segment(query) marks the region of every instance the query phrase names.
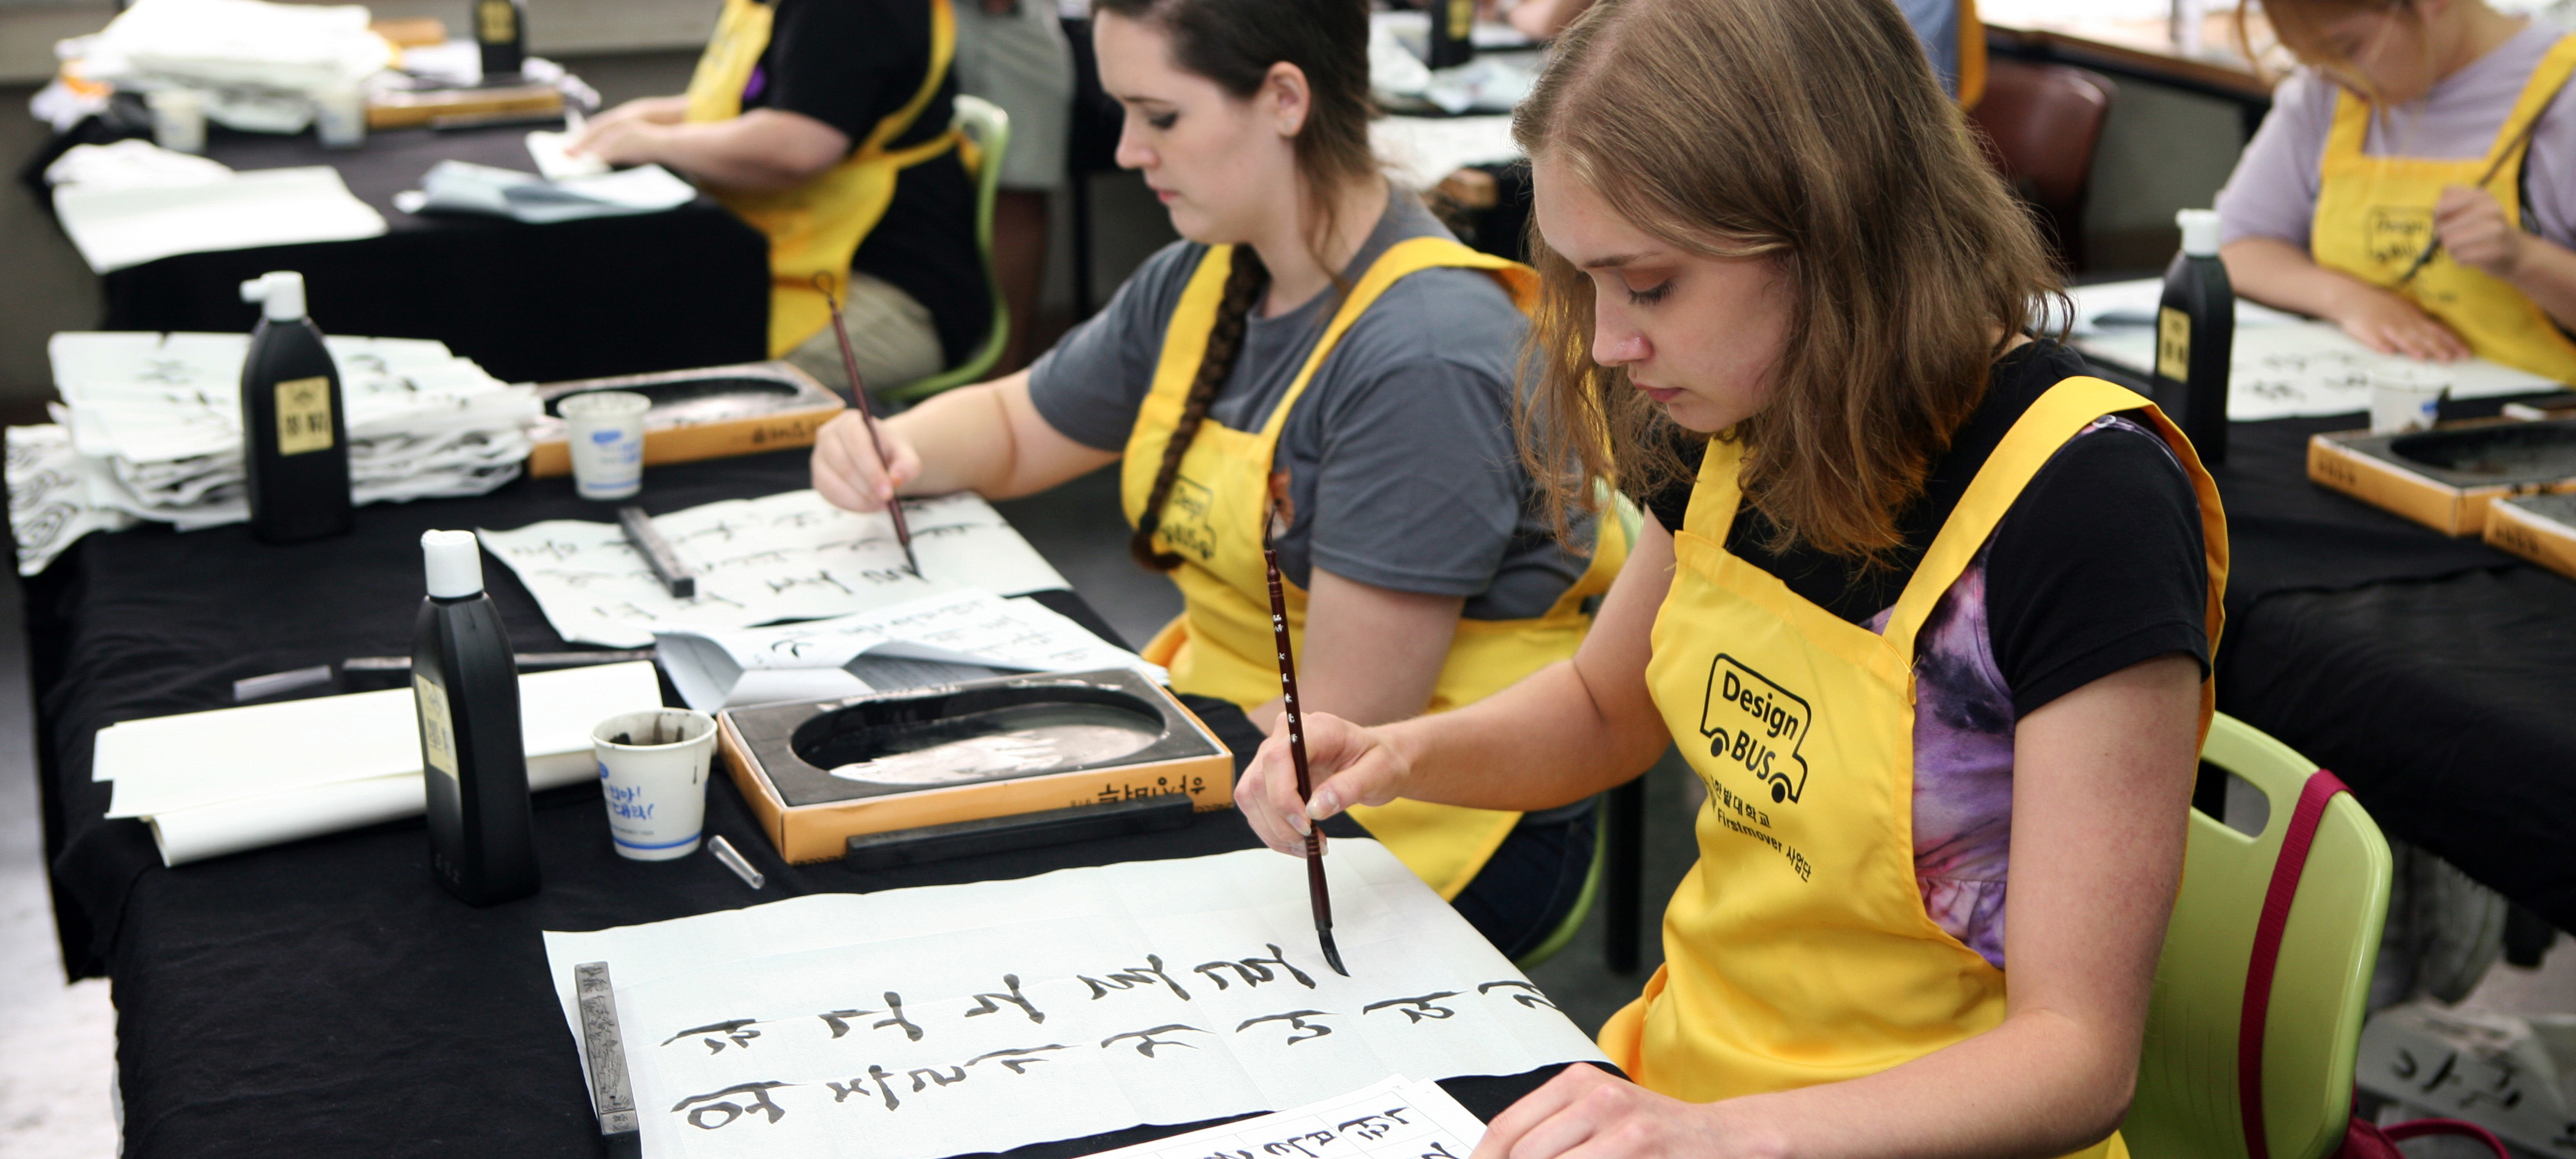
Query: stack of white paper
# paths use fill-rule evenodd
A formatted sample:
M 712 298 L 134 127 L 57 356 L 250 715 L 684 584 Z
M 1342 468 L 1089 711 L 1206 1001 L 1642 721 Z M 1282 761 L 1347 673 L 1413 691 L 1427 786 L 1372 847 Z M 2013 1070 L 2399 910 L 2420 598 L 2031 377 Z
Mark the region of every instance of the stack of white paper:
M 423 177 L 421 190 L 396 195 L 396 206 L 407 212 L 460 212 L 501 216 L 535 224 L 665 211 L 686 204 L 697 196 L 697 189 L 659 165 L 646 165 L 622 171 L 572 176 L 551 180 L 520 171 L 447 159 L 437 163 Z M 530 134 L 533 150 L 538 134 Z
M 845 667 L 863 656 L 975 665 L 1024 671 L 1060 671 L 1131 666 L 1157 682 L 1168 683 L 1167 671 L 1103 640 L 1075 622 L 1026 597 L 1007 600 L 980 589 L 963 589 L 924 597 L 874 611 L 775 627 L 740 629 L 680 629 L 655 633 L 659 661 L 691 708 L 709 712 L 732 705 L 823 699 L 867 693 L 873 687 Z
M 694 599 L 674 599 L 615 524 L 568 520 L 547 521 L 508 531 L 482 531 L 485 549 L 511 567 L 538 602 L 553 627 L 566 640 L 626 648 L 651 646 L 656 632 L 685 628 L 733 629 L 792 620 L 813 620 L 882 608 L 963 587 L 1009 595 L 1067 587 L 1064 580 L 987 502 L 970 493 L 904 502 L 920 574 L 908 570 L 890 520 L 884 513 L 861 515 L 834 507 L 809 489 L 755 499 L 722 501 L 653 518 L 654 526 L 698 576 Z
M 1484 1136 L 1486 1126 L 1435 1082 L 1409 1080 L 1398 1074 L 1351 1093 L 1249 1119 L 1093 1155 L 1089 1159 L 1209 1159 L 1213 1157 L 1298 1155 L 1301 1159 L 1466 1159 Z
M 89 506 L 194 529 L 247 519 L 238 385 L 250 338 L 239 334 L 57 333 L 47 343 L 56 385 L 65 402 L 56 415 L 69 430 Z M 435 340 L 331 336 L 325 341 L 340 371 L 350 446 L 353 498 L 357 503 L 482 494 L 518 476 L 530 448 L 524 428 L 542 412 L 532 387 L 506 385 Z
M 419 814 L 425 805 L 414 693 L 406 688 L 129 721 L 99 731 L 94 745 L 93 780 L 114 782 L 109 818 L 139 818 L 150 824 L 167 866 Z M 641 662 L 561 670 L 521 677 L 521 711 L 532 790 L 576 784 L 595 774 L 590 729 L 610 716 L 660 707 L 659 685 L 652 664 Z
M 60 223 L 91 269 L 101 274 L 180 254 L 366 238 L 384 234 L 388 227 L 382 216 L 351 193 L 334 167 L 310 166 L 233 173 L 228 179 L 187 185 L 111 188 L 62 184 L 52 195 Z

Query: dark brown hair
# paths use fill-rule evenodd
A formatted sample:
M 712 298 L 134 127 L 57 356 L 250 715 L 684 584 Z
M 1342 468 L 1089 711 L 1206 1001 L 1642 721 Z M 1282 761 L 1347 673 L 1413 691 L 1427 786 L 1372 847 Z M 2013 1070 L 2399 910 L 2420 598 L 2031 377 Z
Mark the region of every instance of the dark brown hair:
M 1209 79 L 1238 100 L 1249 100 L 1262 89 L 1273 65 L 1286 61 L 1304 72 L 1311 102 L 1294 144 L 1305 238 L 1320 265 L 1340 284 L 1340 272 L 1324 253 L 1337 232 L 1333 209 L 1338 191 L 1376 172 L 1366 126 L 1371 114 L 1367 67 L 1368 11 L 1366 0 L 1095 0 L 1094 7 L 1153 27 L 1169 38 L 1173 59 L 1184 70 Z M 1238 245 L 1207 347 L 1130 542 L 1131 554 L 1147 568 L 1169 572 L 1182 557 L 1155 549 L 1154 536 L 1181 463 L 1214 398 L 1230 376 L 1250 313 L 1267 287 L 1267 269 L 1249 246 Z
M 2426 29 L 2423 13 L 2413 0 L 2243 0 L 2232 20 L 2233 38 L 2239 51 L 2260 67 L 2250 21 L 2257 7 L 2280 45 L 2288 49 L 2295 59 L 2328 75 L 2375 104 L 2380 103 L 2377 88 L 2354 60 L 2328 45 L 2321 24 L 2353 14 L 2383 12 L 2420 34 Z
M 1695 255 L 1769 258 L 1793 303 L 1768 407 L 1719 436 L 1742 442 L 1744 500 L 1776 528 L 1775 550 L 1800 541 L 1826 552 L 1877 562 L 1902 543 L 1894 518 L 1921 491 L 1930 463 L 1984 397 L 1993 361 L 2013 336 L 2045 317 L 2059 283 L 2032 221 L 1981 156 L 1958 109 L 1944 96 L 1911 30 L 1887 0 L 1602 0 L 1558 39 L 1553 59 L 1515 116 L 1514 137 L 1529 155 L 1586 184 L 1625 220 L 1662 242 Z M 1523 456 L 1558 527 L 1598 505 L 1596 481 L 1609 480 L 1635 499 L 1691 479 L 1694 441 L 1617 369 L 1592 361 L 1595 300 L 1590 279 L 1533 232 L 1531 249 L 1543 286 L 1529 345 L 1541 381 L 1518 416 Z

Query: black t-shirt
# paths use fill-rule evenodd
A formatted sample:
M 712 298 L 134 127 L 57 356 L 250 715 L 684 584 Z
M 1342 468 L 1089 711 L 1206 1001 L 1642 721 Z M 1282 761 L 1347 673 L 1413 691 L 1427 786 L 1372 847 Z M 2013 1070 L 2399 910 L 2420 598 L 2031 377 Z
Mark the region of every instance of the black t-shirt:
M 923 0 L 777 0 L 771 38 L 744 93 L 743 109 L 773 108 L 812 117 L 841 131 L 858 148 L 884 118 L 899 111 L 919 91 L 929 62 L 930 6 Z M 902 170 L 891 205 L 855 254 L 852 267 L 900 287 L 931 312 L 948 365 L 963 362 L 990 326 L 990 296 L 975 238 L 975 191 L 955 151 Z M 896 149 L 928 141 L 950 128 L 956 84 L 951 71 L 909 127 L 888 144 Z
M 2171 653 L 2189 653 L 2208 671 L 2210 648 L 2206 630 L 2207 568 L 2197 494 L 2171 450 L 2152 434 L 2115 424 L 2070 440 L 2038 471 L 1994 531 L 1985 574 L 1990 651 L 2012 694 L 2016 715 L 2025 715 L 2082 685 L 2142 661 Z M 1783 554 L 1762 549 L 1771 523 L 1749 507 L 1741 512 L 1726 536 L 1726 550 L 1778 578 L 1796 594 L 1858 625 L 1893 605 L 1971 481 L 2020 416 L 2059 380 L 2087 373 L 2081 359 L 2055 342 L 2037 341 L 2009 352 L 1996 363 L 1987 396 L 1932 466 L 1924 492 L 1896 521 L 1904 540 L 1891 567 L 1862 572 L 1848 559 L 1796 544 Z M 1646 504 L 1668 530 L 1681 527 L 1691 489 L 1686 483 L 1661 490 Z

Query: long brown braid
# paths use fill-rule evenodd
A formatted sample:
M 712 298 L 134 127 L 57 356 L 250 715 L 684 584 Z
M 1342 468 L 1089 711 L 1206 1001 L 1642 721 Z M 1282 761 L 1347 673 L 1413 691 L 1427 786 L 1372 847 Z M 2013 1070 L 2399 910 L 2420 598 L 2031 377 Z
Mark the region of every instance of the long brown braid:
M 1183 411 L 1169 437 L 1153 483 L 1130 541 L 1130 553 L 1144 568 L 1169 573 L 1184 561 L 1180 554 L 1158 551 L 1153 540 L 1183 459 L 1205 419 L 1211 403 L 1227 381 L 1240 352 L 1251 311 L 1268 286 L 1268 270 L 1251 246 L 1232 246 L 1231 265 L 1198 368 L 1184 402 Z

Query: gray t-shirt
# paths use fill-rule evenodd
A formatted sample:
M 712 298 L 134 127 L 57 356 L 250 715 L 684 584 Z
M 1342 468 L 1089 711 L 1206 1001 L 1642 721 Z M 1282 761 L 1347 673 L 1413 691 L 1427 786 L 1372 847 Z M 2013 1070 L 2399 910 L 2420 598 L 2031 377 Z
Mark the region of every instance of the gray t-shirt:
M 1587 565 L 1555 544 L 1531 503 L 1532 483 L 1517 461 L 1511 428 L 1514 373 L 1527 324 L 1501 287 L 1482 271 L 1439 267 L 1413 273 L 1391 285 L 1342 336 L 1285 420 L 1274 469 L 1288 470 L 1296 520 L 1278 546 L 1284 572 L 1305 587 L 1315 565 L 1347 579 L 1399 591 L 1465 597 L 1465 617 L 1489 621 L 1543 615 Z M 1179 241 L 1146 260 L 1101 313 L 1075 328 L 1031 367 L 1030 392 L 1038 413 L 1056 430 L 1088 447 L 1123 449 L 1151 383 L 1168 321 L 1207 246 Z M 1241 352 L 1209 410 L 1210 421 L 1254 432 L 1264 424 L 1314 348 L 1340 297 L 1330 290 L 1290 312 L 1249 320 Z M 1413 197 L 1400 190 L 1345 273 L 1354 281 L 1391 245 L 1416 236 L 1451 236 Z
M 2214 204 L 2222 219 L 2222 245 L 2247 236 L 2271 237 L 2307 250 L 2321 180 L 2320 165 L 2341 89 L 2323 74 L 2303 67 L 2278 86 L 2272 109 Z M 2566 32 L 2535 20 L 2518 35 L 2438 82 L 2425 96 L 2373 118 L 2363 146 L 2365 155 L 2455 159 L 2484 157 L 2541 59 Z M 2530 221 L 2544 238 L 2562 246 L 2576 245 L 2576 84 L 2561 89 L 2539 116 L 2523 166 L 2520 187 Z

